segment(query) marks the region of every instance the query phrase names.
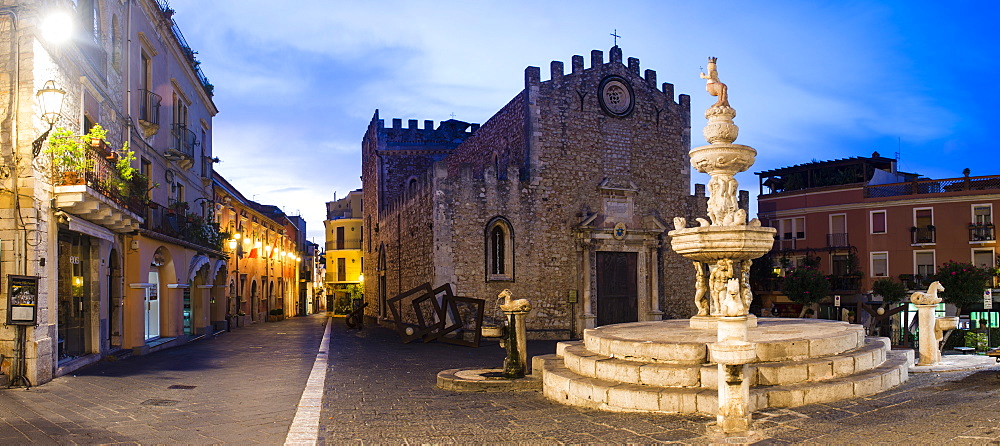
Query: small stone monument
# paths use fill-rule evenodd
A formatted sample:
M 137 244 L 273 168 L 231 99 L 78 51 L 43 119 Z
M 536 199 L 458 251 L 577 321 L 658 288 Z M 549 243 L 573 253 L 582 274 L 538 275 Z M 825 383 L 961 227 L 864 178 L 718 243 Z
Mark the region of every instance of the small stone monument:
M 957 328 L 958 317 L 947 317 L 935 318 L 935 311 L 942 299 L 936 295 L 940 291 L 944 291 L 944 287 L 938 281 L 934 281 L 929 286 L 926 292 L 913 292 L 910 297 L 910 302 L 918 308 L 919 352 L 919 366 L 926 366 L 938 364 L 941 360 L 940 348 L 939 344 L 943 337 L 943 332 Z
M 517 391 L 540 390 L 543 384 L 538 376 L 526 375 L 527 365 L 527 351 L 525 318 L 532 308 L 527 299 L 514 299 L 511 292 L 505 289 L 497 296 L 504 301 L 499 306 L 500 310 L 507 315 L 507 325 L 502 331 L 501 342 L 507 353 L 502 369 L 486 369 L 482 368 L 470 369 L 450 369 L 439 372 L 437 376 L 437 386 L 445 390 L 466 391 Z
M 508 289 L 504 289 L 497 297 L 504 299 L 504 303 L 500 305 L 500 309 L 507 315 L 508 324 L 504 338 L 505 347 L 507 354 L 504 362 L 503 373 L 504 377 L 509 379 L 524 378 L 527 360 L 525 315 L 532 309 L 527 299 L 512 299 L 512 294 Z

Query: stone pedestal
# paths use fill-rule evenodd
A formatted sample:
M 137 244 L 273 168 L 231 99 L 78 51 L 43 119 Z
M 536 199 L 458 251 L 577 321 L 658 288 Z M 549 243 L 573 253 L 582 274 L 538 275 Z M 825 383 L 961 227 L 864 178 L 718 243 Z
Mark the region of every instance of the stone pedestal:
M 526 334 L 525 317 L 529 311 L 516 311 L 508 312 L 504 311 L 508 318 L 508 325 L 505 342 L 507 353 L 504 364 L 504 376 L 511 379 L 524 377 L 527 369 Z
M 750 427 L 752 413 L 750 407 L 750 384 L 746 374 L 746 364 L 756 360 L 756 344 L 748 342 L 748 323 L 746 315 L 736 317 L 719 317 L 717 324 L 717 342 L 709 345 L 712 360 L 718 364 L 718 395 L 719 409 L 716 422 L 725 434 L 734 434 L 747 432 Z
M 935 316 L 936 304 L 915 304 L 918 310 L 919 334 L 919 361 L 917 365 L 923 366 L 937 364 L 940 360 L 940 352 L 935 334 Z

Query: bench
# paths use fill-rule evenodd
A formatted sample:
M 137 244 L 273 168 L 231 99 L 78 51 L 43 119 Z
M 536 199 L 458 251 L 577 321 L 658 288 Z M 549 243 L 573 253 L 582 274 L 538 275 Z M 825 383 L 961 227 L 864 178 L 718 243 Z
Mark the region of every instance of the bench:
M 986 352 L 986 356 L 993 357 L 995 358 L 997 362 L 1000 362 L 1000 348 L 990 350 Z
M 953 349 L 962 353 L 963 354 L 967 354 L 974 353 L 976 349 L 972 347 L 954 347 Z

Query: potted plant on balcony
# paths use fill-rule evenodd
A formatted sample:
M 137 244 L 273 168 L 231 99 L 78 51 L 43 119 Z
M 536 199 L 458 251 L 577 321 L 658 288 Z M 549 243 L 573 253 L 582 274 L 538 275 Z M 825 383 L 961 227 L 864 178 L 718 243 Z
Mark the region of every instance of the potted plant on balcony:
M 60 127 L 51 135 L 48 147 L 43 152 L 51 156 L 54 177 L 54 182 L 58 185 L 69 185 L 84 184 L 85 180 L 82 174 L 94 168 L 94 162 L 88 155 L 90 134 L 80 137 L 76 136 L 70 131 Z

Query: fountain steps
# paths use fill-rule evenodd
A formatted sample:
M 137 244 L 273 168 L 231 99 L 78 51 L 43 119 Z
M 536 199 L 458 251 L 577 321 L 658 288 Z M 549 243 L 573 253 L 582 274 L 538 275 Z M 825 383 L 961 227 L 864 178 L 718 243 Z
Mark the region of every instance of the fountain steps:
M 718 407 L 718 366 L 710 360 L 707 344 L 715 342 L 715 330 L 690 329 L 684 321 L 659 321 L 606 326 L 585 331 L 584 340 L 558 343 L 556 354 L 534 357 L 533 370 L 542 377 L 545 397 L 564 404 L 610 411 L 716 414 Z M 895 386 L 906 380 L 912 358 L 901 352 L 892 351 L 887 338 L 865 337 L 860 326 L 833 321 L 761 318 L 758 328 L 749 330 L 750 341 L 757 343 L 757 361 L 747 366 L 746 376 L 750 385 L 750 409 L 755 410 L 771 407 L 792 407 L 805 404 L 829 402 L 875 394 Z
M 557 356 L 561 358 L 567 369 L 581 376 L 626 383 L 664 387 L 696 387 L 717 388 L 717 367 L 715 363 L 695 364 L 672 364 L 609 357 L 588 351 L 580 341 L 559 343 Z M 840 355 L 789 361 L 755 363 L 749 364 L 746 373 L 751 385 L 783 385 L 801 382 L 818 381 L 848 376 L 873 369 L 887 360 L 886 338 L 867 338 L 864 346 Z

